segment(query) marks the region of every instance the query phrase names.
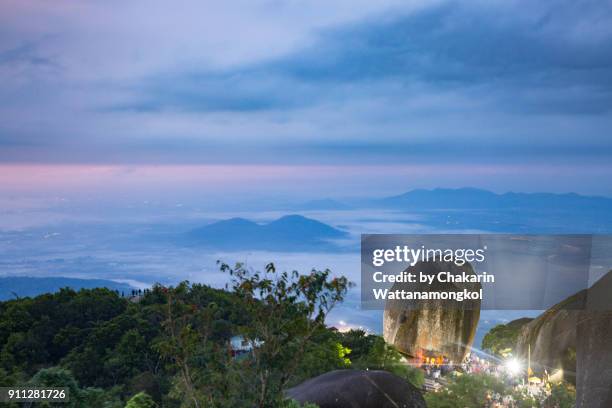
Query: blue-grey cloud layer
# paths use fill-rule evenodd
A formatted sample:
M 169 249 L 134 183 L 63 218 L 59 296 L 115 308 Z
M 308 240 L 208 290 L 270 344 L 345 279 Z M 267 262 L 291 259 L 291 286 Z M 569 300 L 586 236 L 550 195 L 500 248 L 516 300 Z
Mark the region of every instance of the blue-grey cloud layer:
M 447 4 L 402 18 L 387 18 L 382 22 L 373 21 L 323 32 L 315 45 L 274 61 L 220 73 L 193 72 L 154 78 L 143 86 L 150 94 L 138 108 L 151 109 L 169 106 L 190 110 L 233 110 L 292 109 L 298 106 L 311 105 L 322 99 L 333 97 L 343 86 L 366 86 L 371 82 L 396 81 L 396 92 L 408 98 L 412 95 L 401 88 L 414 82 L 422 82 L 436 89 L 459 89 L 472 86 L 490 86 L 495 97 L 504 90 L 523 97 L 525 105 L 509 104 L 502 108 L 529 113 L 546 112 L 569 113 L 608 113 L 612 104 L 612 34 L 602 38 L 584 33 L 572 42 L 563 31 L 581 22 L 582 2 L 560 2 L 558 11 L 553 9 L 534 21 L 517 21 L 497 18 L 497 10 Z M 612 23 L 612 12 L 607 4 L 599 2 L 597 18 Z M 561 93 L 563 87 L 581 87 L 573 98 Z M 529 93 L 549 92 L 529 99 Z M 577 13 L 572 19 L 565 15 L 573 11 Z
M 444 2 L 407 11 L 394 7 L 391 11 L 310 30 L 309 39 L 267 56 L 265 38 L 259 45 L 261 55 L 231 64 L 171 63 L 171 46 L 142 42 L 143 49 L 160 47 L 161 68 L 140 67 L 131 75 L 110 75 L 102 69 L 84 73 L 66 66 L 62 48 L 44 48 L 62 34 L 48 33 L 38 38 L 25 40 L 0 52 L 0 67 L 15 81 L 0 85 L 0 97 L 7 108 L 1 110 L 0 139 L 0 160 L 9 161 L 214 163 L 218 162 L 381 163 L 411 161 L 552 162 L 609 161 L 612 156 L 612 5 L 610 1 L 520 1 L 516 2 Z M 78 61 L 79 49 L 70 48 L 67 53 Z M 240 27 L 234 27 L 233 41 L 240 41 Z M 213 52 L 203 47 L 199 58 Z M 248 36 L 251 27 L 241 27 Z M 131 64 L 122 69 L 131 72 Z

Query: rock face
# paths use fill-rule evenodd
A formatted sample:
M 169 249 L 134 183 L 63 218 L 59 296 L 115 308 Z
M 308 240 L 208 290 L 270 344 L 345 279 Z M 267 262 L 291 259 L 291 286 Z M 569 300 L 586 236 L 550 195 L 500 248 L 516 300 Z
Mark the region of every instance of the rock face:
M 383 330 L 384 337 L 387 342 L 394 345 L 400 352 L 412 357 L 418 357 L 424 355 L 432 355 L 445 357 L 455 363 L 460 363 L 469 352 L 475 335 L 480 313 L 480 300 L 468 300 L 461 302 L 453 300 L 388 300 L 384 311 Z M 449 272 L 454 275 L 459 275 L 463 273 L 474 275 L 474 272 L 469 262 L 459 267 L 452 262 L 436 262 L 428 261 L 419 263 L 405 270 L 408 272 L 435 275 L 440 272 Z M 442 283 L 434 281 L 433 285 L 409 283 L 395 283 L 391 290 L 426 291 L 460 291 L 464 289 L 471 291 L 477 291 L 481 289 L 480 283 Z
M 577 331 L 577 381 L 576 385 L 577 393 L 577 402 L 576 407 L 583 408 L 605 408 L 612 407 L 612 312 L 592 311 L 587 313 L 579 320 Z
M 563 379 L 570 382 L 575 383 L 576 359 L 576 343 L 577 323 L 581 312 L 579 308 L 584 307 L 587 291 L 583 290 L 554 306 L 523 327 L 517 341 L 517 354 L 522 360 L 527 360 L 529 344 L 531 348 L 531 366 L 535 374 L 540 376 L 546 369 L 550 375 L 559 369 L 563 369 Z
M 564 379 L 576 383 L 577 399 L 576 408 L 602 408 L 612 407 L 612 295 L 612 272 L 609 272 L 589 289 L 579 292 L 551 308 L 523 328 L 518 345 L 519 353 L 526 357 L 528 344 L 531 344 L 531 361 L 536 373 L 546 368 L 549 372 L 556 368 L 564 368 Z M 580 307 L 584 310 L 565 310 Z
M 335 370 L 309 380 L 287 391 L 287 395 L 302 404 L 307 402 L 315 404 L 322 408 L 426 408 L 426 404 L 420 391 L 410 383 L 386 371 L 340 370 Z
M 582 313 L 578 322 L 576 351 L 577 361 L 577 402 L 576 406 L 580 408 L 597 408 L 612 407 L 612 270 L 590 288 L 587 293 L 586 308 Z

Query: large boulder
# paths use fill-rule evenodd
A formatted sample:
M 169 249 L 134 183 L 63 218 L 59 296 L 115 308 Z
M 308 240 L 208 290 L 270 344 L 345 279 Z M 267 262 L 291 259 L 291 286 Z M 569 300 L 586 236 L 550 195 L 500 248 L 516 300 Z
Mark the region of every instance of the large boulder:
M 576 386 L 577 392 L 577 408 L 597 408 L 612 407 L 612 270 L 588 289 L 585 310 L 581 313 L 577 328 L 576 354 L 577 360 L 577 382 Z
M 529 346 L 531 347 L 531 364 L 537 374 L 546 370 L 550 373 L 559 368 L 563 369 L 564 380 L 576 383 L 577 399 L 576 408 L 597 408 L 612 407 L 612 295 L 612 271 L 605 275 L 590 288 L 579 292 L 549 309 L 524 327 L 518 342 L 519 353 L 523 358 L 527 357 Z
M 456 364 L 462 362 L 470 350 L 475 336 L 480 314 L 481 300 L 467 300 L 460 302 L 453 300 L 387 300 L 383 322 L 383 332 L 385 340 L 406 355 L 417 358 L 424 355 L 445 357 Z M 464 274 L 475 275 L 472 266 L 468 263 L 458 267 L 454 262 L 441 262 L 427 261 L 418 263 L 404 271 L 416 274 L 436 275 L 440 272 L 449 272 L 456 276 Z M 426 292 L 431 291 L 478 291 L 482 288 L 480 283 L 441 283 L 436 280 L 432 285 L 415 283 L 395 283 L 391 290 L 401 290 Z
M 308 402 L 315 404 L 322 408 L 426 408 L 426 404 L 420 391 L 414 386 L 400 377 L 385 371 L 371 370 L 335 370 L 311 379 L 287 391 L 287 395 L 301 404 Z
M 551 375 L 562 369 L 562 378 L 575 384 L 577 323 L 585 303 L 587 291 L 583 290 L 552 307 L 523 327 L 517 341 L 516 353 L 522 360 L 527 360 L 530 351 L 531 357 L 531 367 L 535 374 L 539 376 L 546 370 Z
M 585 312 L 578 323 L 576 352 L 577 360 L 577 382 L 576 386 L 577 392 L 577 408 L 607 408 L 612 407 L 612 312 L 598 311 Z

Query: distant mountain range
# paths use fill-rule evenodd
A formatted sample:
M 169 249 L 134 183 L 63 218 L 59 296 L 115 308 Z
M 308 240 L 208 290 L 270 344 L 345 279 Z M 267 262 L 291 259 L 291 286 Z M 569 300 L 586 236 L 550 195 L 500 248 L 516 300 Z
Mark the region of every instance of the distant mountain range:
M 612 210 L 612 198 L 589 196 L 585 196 L 573 193 L 560 194 L 546 193 L 518 193 L 510 192 L 502 194 L 498 194 L 485 190 L 472 188 L 448 189 L 438 188 L 433 190 L 417 189 L 400 195 L 388 197 L 374 202 L 384 207 L 422 209 L 506 209 L 519 208 L 555 210 L 587 210 L 608 211 Z
M 357 209 L 402 211 L 420 214 L 422 222 L 443 230 L 475 230 L 492 232 L 515 233 L 612 233 L 612 198 L 597 196 L 587 196 L 574 193 L 559 194 L 549 193 L 517 193 L 511 192 L 500 194 L 481 189 L 467 187 L 456 189 L 437 188 L 429 190 L 423 189 L 416 189 L 400 195 L 376 199 L 351 200 L 345 203 L 328 200 L 322 200 L 330 210 Z
M 499 194 L 475 188 L 441 189 L 416 190 L 400 195 L 379 200 L 372 204 L 373 207 L 424 213 L 428 224 L 448 230 L 480 230 L 494 232 L 517 233 L 612 233 L 612 198 L 579 195 L 574 193 L 561 194 L 545 193 L 509 193 Z
M 302 205 L 301 209 L 338 211 L 362 208 L 412 212 L 420 214 L 424 223 L 440 230 L 466 230 L 508 233 L 612 233 L 612 198 L 585 196 L 572 193 L 564 194 L 542 193 L 510 193 L 499 194 L 476 188 L 445 189 L 438 188 L 430 190 L 417 189 L 400 195 L 373 200 L 344 203 L 329 199 L 317 200 Z M 346 232 L 310 218 L 298 215 L 288 215 L 263 225 L 243 218 L 233 218 L 220 221 L 191 230 L 179 239 L 180 243 L 189 246 L 202 246 L 224 250 L 260 250 L 297 252 L 336 251 L 345 246 L 339 246 L 338 241 L 349 237 Z
M 453 189 L 447 188 L 423 189 L 415 189 L 399 195 L 375 199 L 355 199 L 344 202 L 331 199 L 323 199 L 310 201 L 294 207 L 303 210 L 342 210 L 362 208 L 383 208 L 420 210 L 443 209 L 485 209 L 496 210 L 518 208 L 558 210 L 570 211 L 585 210 L 608 211 L 612 210 L 612 198 L 599 196 L 589 196 L 572 193 L 557 194 L 553 193 L 520 193 L 510 192 L 499 194 L 487 190 L 469 187 Z
M 19 297 L 32 297 L 46 293 L 53 293 L 58 291 L 62 288 L 68 287 L 75 290 L 96 288 L 103 287 L 121 292 L 128 293 L 133 289 L 130 285 L 107 280 L 97 279 L 83 279 L 63 277 L 35 277 L 9 276 L 7 277 L 0 277 L 0 301 L 12 299 Z
M 227 250 L 244 250 L 242 249 L 285 251 L 321 250 L 331 250 L 337 247 L 332 241 L 347 238 L 348 233 L 318 221 L 298 215 L 287 215 L 269 223 L 261 224 L 242 218 L 233 218 L 213 223 L 190 231 L 186 237 L 186 243 L 205 246 Z

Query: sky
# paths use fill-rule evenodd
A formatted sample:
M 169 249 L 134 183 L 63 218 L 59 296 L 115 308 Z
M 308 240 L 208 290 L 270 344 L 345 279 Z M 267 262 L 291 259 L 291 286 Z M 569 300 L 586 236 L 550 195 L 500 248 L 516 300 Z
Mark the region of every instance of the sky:
M 91 1 L 87 2 L 6 0 L 0 4 L 0 192 L 16 195 L 55 192 L 80 194 L 159 193 L 160 185 L 189 192 L 195 184 L 210 191 L 222 189 L 307 195 L 347 196 L 398 193 L 417 187 L 456 187 L 470 185 L 498 191 L 549 191 L 612 195 L 612 185 L 601 181 L 612 178 L 612 2 L 607 0 L 512 1 L 401 1 L 397 0 L 283 1 Z
M 244 205 L 281 211 L 284 203 L 326 198 L 393 196 L 415 188 L 476 186 L 498 192 L 571 192 L 612 196 L 612 24 L 612 0 L 416 0 L 180 0 L 171 2 L 156 0 L 2 0 L 0 6 L 0 250 L 5 256 L 0 268 L 9 273 L 68 272 L 138 279 L 156 273 L 205 280 L 214 264 L 210 254 L 186 254 L 180 249 L 151 250 L 130 222 L 203 222 L 237 215 L 231 211 Z M 306 271 L 314 260 L 343 273 L 355 270 L 353 257 L 321 258 L 309 254 L 297 260 L 294 254 L 281 259 Z M 374 227 L 361 224 L 358 228 L 420 230 L 419 220 L 399 223 L 397 214 L 375 214 L 380 218 Z M 345 222 L 335 214 L 324 222 Z M 145 247 L 130 253 L 132 241 Z

